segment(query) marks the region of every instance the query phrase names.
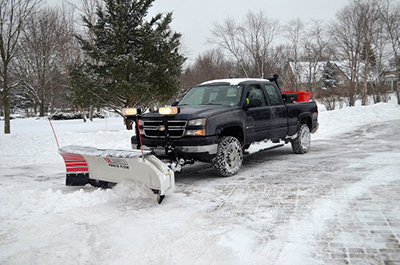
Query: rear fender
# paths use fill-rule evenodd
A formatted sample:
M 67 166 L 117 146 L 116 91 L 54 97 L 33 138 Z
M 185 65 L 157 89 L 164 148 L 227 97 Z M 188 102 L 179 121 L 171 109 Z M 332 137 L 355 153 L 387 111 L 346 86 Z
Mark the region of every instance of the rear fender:
M 313 125 L 312 118 L 312 114 L 309 112 L 304 112 L 299 115 L 297 127 L 298 131 L 300 128 L 301 124 L 307 124 L 311 132 Z

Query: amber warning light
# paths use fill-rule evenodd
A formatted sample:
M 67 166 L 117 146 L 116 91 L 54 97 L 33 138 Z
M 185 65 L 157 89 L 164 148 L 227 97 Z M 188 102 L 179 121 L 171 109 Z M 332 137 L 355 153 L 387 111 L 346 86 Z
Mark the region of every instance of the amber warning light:
M 124 116 L 134 116 L 138 114 L 138 110 L 135 108 L 124 108 L 122 111 Z

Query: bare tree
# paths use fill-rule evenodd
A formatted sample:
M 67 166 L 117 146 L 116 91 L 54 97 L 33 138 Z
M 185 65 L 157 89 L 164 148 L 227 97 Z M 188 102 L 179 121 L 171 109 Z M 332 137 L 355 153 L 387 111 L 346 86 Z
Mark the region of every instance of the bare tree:
M 378 23 L 378 11 L 376 3 L 376 0 L 365 0 L 363 1 L 356 1 L 356 8 L 360 9 L 359 14 L 359 21 L 358 21 L 363 38 L 362 43 L 361 59 L 362 59 L 364 63 L 363 68 L 363 85 L 361 91 L 361 95 L 362 105 L 366 105 L 368 100 L 368 83 L 373 84 L 373 78 L 371 75 L 371 70 L 376 64 L 374 53 L 373 41 L 378 31 L 381 27 Z
M 76 10 L 77 10 L 81 17 L 81 21 L 82 21 L 86 24 L 96 25 L 97 16 L 96 9 L 103 6 L 103 2 L 99 0 L 80 0 L 79 2 L 66 0 L 66 4 L 67 3 Z M 99 98 L 91 94 L 85 95 L 85 97 L 89 102 L 89 120 L 93 121 L 95 105 L 99 106 Z M 95 44 L 95 39 L 94 33 L 92 28 L 85 27 L 82 36 L 85 36 L 91 46 Z M 91 63 L 93 65 L 97 64 L 93 58 L 88 58 L 83 55 L 85 54 L 76 53 L 74 54 L 81 56 L 77 59 L 76 56 L 74 61 L 67 64 L 70 66 L 74 64 L 77 65 L 88 59 Z M 76 106 L 82 113 L 82 118 L 85 123 L 86 121 L 86 111 L 84 106 L 82 106 L 87 104 L 75 102 Z M 79 47 L 75 41 L 75 36 L 71 36 L 72 42 L 68 43 L 74 47 Z M 69 52 L 70 57 L 74 53 Z M 75 35 L 75 30 L 69 30 L 74 33 Z
M 57 23 L 59 13 L 56 8 L 47 8 L 37 12 L 27 23 L 23 35 L 23 43 L 22 47 L 23 51 L 22 57 L 26 63 L 30 72 L 27 77 L 30 82 L 30 87 L 36 90 L 34 101 L 39 105 L 39 114 L 42 118 L 45 114 L 47 105 L 54 106 L 53 102 L 54 96 L 54 89 L 53 74 L 58 71 L 58 67 L 59 63 L 58 58 L 58 47 L 59 49 L 57 34 L 59 31 L 59 23 Z
M 400 106 L 400 14 L 400 2 L 393 0 L 382 0 L 379 6 L 379 12 L 384 23 L 384 27 L 386 28 L 387 37 L 391 47 L 393 53 L 395 64 L 395 68 L 397 82 L 397 86 L 395 90 L 397 97 L 397 101 Z
M 226 19 L 223 24 L 215 23 L 212 32 L 213 39 L 210 41 L 216 44 L 221 48 L 225 50 L 233 56 L 244 73 L 246 77 L 259 77 L 264 78 L 265 74 L 271 69 L 266 69 L 268 55 L 272 47 L 272 42 L 276 39 L 279 27 L 278 21 L 268 18 L 266 14 L 262 11 L 255 13 L 250 11 L 247 14 L 243 22 L 238 24 L 233 19 Z
M 87 22 L 93 25 L 95 24 L 96 19 L 97 15 L 96 14 L 96 8 L 100 6 L 100 1 L 98 0 L 81 0 L 82 2 L 82 8 L 81 10 L 84 15 L 84 20 L 86 19 Z M 98 104 L 98 99 L 94 98 L 91 103 L 89 109 L 89 118 L 92 122 L 94 120 L 93 119 L 95 104 Z M 87 28 L 87 30 L 86 34 L 88 38 L 90 45 L 94 46 L 94 33 L 92 29 L 91 28 Z M 92 64 L 96 64 L 96 63 L 93 58 L 88 59 L 91 60 Z M 85 116 L 84 113 L 83 116 Z
M 68 72 L 68 64 L 77 59 L 71 55 L 76 51 L 80 51 L 76 44 L 74 47 L 73 26 L 73 20 L 67 20 L 69 12 L 63 7 L 46 7 L 34 13 L 26 24 L 21 36 L 21 42 L 19 51 L 16 55 L 15 66 L 13 70 L 23 81 L 21 85 L 24 89 L 18 87 L 18 98 L 24 99 L 24 102 L 28 102 L 27 107 L 33 107 L 34 113 L 44 116 L 47 111 L 54 113 L 56 108 L 64 107 L 69 105 L 65 97 Z
M 290 70 L 285 82 L 291 89 L 305 91 L 314 92 L 319 85 L 323 70 L 327 60 L 329 59 L 329 43 L 322 21 L 313 21 L 307 28 L 301 19 L 298 18 L 291 21 L 285 26 L 284 37 L 288 42 L 286 45 L 286 49 L 289 56 L 289 63 L 288 65 Z
M 40 1 L 41 0 L 0 0 L 0 61 L 1 67 L 0 71 L 1 85 L 1 93 L 3 104 L 5 121 L 4 122 L 4 134 L 10 134 L 10 116 L 9 93 L 13 86 L 9 79 L 9 69 L 10 65 L 14 59 L 19 47 L 20 36 L 26 21 L 36 9 Z
M 260 11 L 259 13 L 249 12 L 246 16 L 245 21 L 243 25 L 239 27 L 239 32 L 238 41 L 245 47 L 245 51 L 247 51 L 249 57 L 250 57 L 248 61 L 252 63 L 252 68 L 257 72 L 255 74 L 259 77 L 264 78 L 265 72 L 265 65 L 269 51 L 270 51 L 272 42 L 273 42 L 277 35 L 278 29 L 278 21 L 268 19 L 264 13 Z
M 315 20 L 313 21 L 310 29 L 306 31 L 306 38 L 304 44 L 304 53 L 302 57 L 303 61 L 307 61 L 305 72 L 307 81 L 305 90 L 314 93 L 317 88 L 320 87 L 321 76 L 324 70 L 326 63 L 330 58 L 330 50 L 328 37 L 326 35 L 325 29 L 322 21 Z
M 382 0 L 377 0 L 373 3 L 374 11 L 374 20 L 370 26 L 372 30 L 372 37 L 370 40 L 370 47 L 371 49 L 368 60 L 369 62 L 369 77 L 370 81 L 369 90 L 369 94 L 371 94 L 375 103 L 383 101 L 385 102 L 388 100 L 386 88 L 383 82 L 382 77 L 383 73 L 388 70 L 388 63 L 391 58 L 390 46 L 389 44 L 390 42 L 387 36 L 387 32 L 384 19 L 381 14 L 381 10 Z
M 363 10 L 359 6 L 357 2 L 353 1 L 338 12 L 336 16 L 337 20 L 330 26 L 330 33 L 332 37 L 332 40 L 336 48 L 337 59 L 342 62 L 341 68 L 349 79 L 349 86 L 346 92 L 346 96 L 348 99 L 349 105 L 354 107 L 358 88 L 360 83 L 361 55 L 364 40 L 363 31 Z
M 385 36 L 385 31 L 390 32 L 389 28 L 393 28 L 393 32 L 399 31 L 400 23 L 394 21 L 400 21 L 399 16 L 400 6 L 397 12 L 394 3 L 390 0 L 352 0 L 348 5 L 338 12 L 336 22 L 332 24 L 330 32 L 337 52 L 337 59 L 345 63 L 341 68 L 344 73 L 349 79 L 349 86 L 346 92 L 350 106 L 353 106 L 358 95 L 362 101 L 362 105 L 366 105 L 368 101 L 368 95 L 373 94 L 375 102 L 380 101 L 382 92 L 380 77 L 385 68 L 386 48 L 388 42 Z M 395 43 L 393 50 L 399 54 L 399 45 Z M 394 11 L 391 16 L 389 15 Z
M 76 31 L 74 23 L 75 19 L 75 7 L 70 5 L 68 6 L 62 5 L 59 10 L 58 24 L 59 24 L 58 28 L 57 35 L 62 72 L 67 75 L 69 75 L 69 66 L 75 62 L 82 60 L 82 53 L 80 48 L 75 38 Z
M 236 68 L 234 62 L 226 60 L 226 57 L 220 49 L 214 49 L 206 52 L 198 56 L 195 61 L 194 64 L 186 68 L 185 72 L 181 77 L 185 90 L 193 86 L 208 80 L 215 79 L 219 79 L 231 77 L 235 76 Z
M 246 77 L 249 77 L 249 74 L 245 66 L 244 49 L 240 44 L 237 38 L 239 34 L 239 27 L 236 23 L 236 21 L 228 18 L 222 23 L 224 24 L 215 23 L 212 32 L 213 39 L 209 42 L 211 42 L 218 45 L 217 46 L 225 50 L 233 56 L 244 73 Z
M 285 25 L 284 30 L 284 36 L 288 42 L 287 48 L 290 58 L 290 67 L 292 71 L 293 75 L 289 83 L 291 89 L 298 90 L 305 90 L 302 86 L 303 66 L 300 59 L 305 40 L 305 26 L 303 22 L 299 17 L 295 19 L 290 21 Z

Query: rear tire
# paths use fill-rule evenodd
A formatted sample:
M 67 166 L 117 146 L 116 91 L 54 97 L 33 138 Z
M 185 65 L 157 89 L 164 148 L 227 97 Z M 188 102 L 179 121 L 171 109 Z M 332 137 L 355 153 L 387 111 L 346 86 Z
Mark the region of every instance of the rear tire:
M 240 142 L 237 138 L 230 136 L 225 136 L 220 138 L 218 143 L 218 147 L 216 157 L 212 160 L 212 164 L 213 168 L 220 176 L 227 177 L 237 174 L 240 169 L 242 165 L 243 159 L 243 152 L 242 147 Z
M 297 137 L 292 140 L 291 141 L 292 149 L 294 153 L 299 154 L 303 154 L 308 152 L 310 148 L 311 138 L 310 130 L 307 124 L 302 124 L 299 128 L 297 133 Z

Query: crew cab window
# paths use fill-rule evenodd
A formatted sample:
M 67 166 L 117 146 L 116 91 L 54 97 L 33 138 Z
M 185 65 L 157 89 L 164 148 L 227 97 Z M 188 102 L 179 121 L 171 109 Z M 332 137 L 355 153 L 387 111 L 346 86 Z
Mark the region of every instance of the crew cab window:
M 256 86 L 250 86 L 248 90 L 247 95 L 246 97 L 250 100 L 254 98 L 257 98 L 261 100 L 261 106 L 266 106 L 266 102 L 264 94 L 261 88 L 262 87 Z
M 271 105 L 281 105 L 282 103 L 282 98 L 280 92 L 278 94 L 278 91 L 275 86 L 271 85 L 265 85 L 265 89 L 268 95 L 270 102 Z
M 193 87 L 181 100 L 177 105 L 187 105 L 191 106 L 196 105 L 214 105 L 237 106 L 239 103 L 241 98 L 242 92 L 242 86 L 235 86 L 223 85 L 221 86 L 205 86 Z

